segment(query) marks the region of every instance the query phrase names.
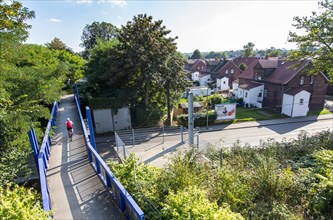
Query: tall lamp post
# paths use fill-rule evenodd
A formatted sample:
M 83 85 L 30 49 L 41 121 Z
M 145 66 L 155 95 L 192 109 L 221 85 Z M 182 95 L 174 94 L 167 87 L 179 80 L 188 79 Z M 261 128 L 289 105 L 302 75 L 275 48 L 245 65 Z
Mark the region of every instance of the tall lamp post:
M 206 104 L 206 128 L 208 131 L 208 92 L 209 88 L 207 85 L 207 89 Z

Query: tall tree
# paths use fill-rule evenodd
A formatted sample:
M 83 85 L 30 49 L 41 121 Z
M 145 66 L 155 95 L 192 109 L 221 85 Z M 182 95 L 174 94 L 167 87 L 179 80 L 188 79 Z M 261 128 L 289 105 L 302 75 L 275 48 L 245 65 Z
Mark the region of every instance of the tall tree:
M 333 12 L 333 1 L 325 0 L 318 3 L 321 12 L 312 12 L 312 15 L 307 17 L 294 17 L 294 22 L 293 26 L 298 30 L 302 30 L 305 31 L 305 34 L 299 34 L 295 32 L 289 32 L 289 42 L 294 42 L 298 45 L 298 50 L 294 50 L 289 52 L 288 58 L 291 60 L 298 60 L 311 59 L 312 61 L 313 67 L 310 71 L 310 73 L 315 74 L 321 72 L 327 73 L 327 74 L 333 82 Z
M 191 57 L 191 59 L 201 59 L 202 57 L 202 55 L 198 49 L 196 49 L 193 53 Z
M 81 38 L 82 42 L 80 46 L 84 47 L 83 57 L 85 58 L 89 58 L 89 50 L 93 48 L 96 44 L 98 39 L 102 40 L 103 41 L 107 41 L 112 39 L 117 36 L 118 31 L 117 27 L 110 23 L 104 22 L 94 22 L 90 25 L 86 25 L 83 31 Z
M 141 14 L 135 17 L 119 30 L 118 43 L 115 47 L 103 48 L 102 44 L 97 48 L 92 50 L 92 56 L 88 66 L 89 78 L 94 78 L 94 82 L 101 85 L 106 83 L 110 89 L 116 90 L 118 95 L 124 101 L 120 104 L 129 106 L 136 111 L 137 118 L 141 117 L 147 123 L 159 120 L 164 113 L 166 105 L 167 95 L 167 84 L 169 89 L 171 99 L 173 99 L 172 94 L 182 91 L 180 84 L 186 79 L 183 69 L 184 63 L 184 58 L 176 52 L 176 48 L 175 38 L 168 37 L 169 31 L 162 24 L 161 20 L 156 21 L 150 16 Z M 95 69 L 91 67 L 105 63 L 105 66 Z
M 65 43 L 60 40 L 60 39 L 55 37 L 50 43 L 46 43 L 45 45 L 50 49 L 57 50 L 65 50 L 71 53 L 72 54 L 74 54 L 73 50 L 67 46 L 66 45 Z
M 266 50 L 266 56 L 273 57 L 279 57 L 284 53 L 279 49 L 274 48 L 276 47 L 272 47 Z
M 248 42 L 247 44 L 243 46 L 242 56 L 245 57 L 250 57 L 254 56 L 254 46 L 256 45 L 251 42 Z

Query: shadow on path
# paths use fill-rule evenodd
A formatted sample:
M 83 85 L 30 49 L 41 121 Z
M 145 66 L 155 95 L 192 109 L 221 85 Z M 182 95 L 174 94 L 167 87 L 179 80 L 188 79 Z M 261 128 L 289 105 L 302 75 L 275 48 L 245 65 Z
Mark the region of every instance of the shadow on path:
M 51 148 L 51 154 L 47 174 L 52 208 L 54 211 L 54 219 L 125 219 L 122 213 L 114 202 L 110 192 L 107 191 L 90 164 L 80 126 L 79 117 L 75 105 L 73 95 L 67 95 L 60 102 L 53 145 Z M 73 140 L 69 142 L 67 136 L 67 130 L 65 126 L 66 118 L 70 118 L 74 123 L 74 131 Z

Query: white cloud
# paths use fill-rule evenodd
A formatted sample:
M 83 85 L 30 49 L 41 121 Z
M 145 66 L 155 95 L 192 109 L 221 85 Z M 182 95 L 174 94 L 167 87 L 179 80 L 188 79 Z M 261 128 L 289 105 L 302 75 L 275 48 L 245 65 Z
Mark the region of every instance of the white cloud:
M 92 0 L 76 0 L 76 3 L 81 4 L 90 4 L 94 1 Z
M 124 0 L 112 0 L 109 2 L 113 5 L 111 6 L 120 7 L 125 7 L 127 4 L 128 3 Z
M 51 18 L 47 20 L 47 21 L 55 23 L 61 23 L 62 21 L 62 20 L 55 18 Z
M 96 3 L 100 4 L 105 3 L 109 3 L 113 6 L 111 7 L 125 7 L 127 4 L 126 0 L 76 0 L 76 3 L 79 4 L 89 4 Z
M 124 18 L 121 16 L 116 17 L 121 20 L 122 19 Z

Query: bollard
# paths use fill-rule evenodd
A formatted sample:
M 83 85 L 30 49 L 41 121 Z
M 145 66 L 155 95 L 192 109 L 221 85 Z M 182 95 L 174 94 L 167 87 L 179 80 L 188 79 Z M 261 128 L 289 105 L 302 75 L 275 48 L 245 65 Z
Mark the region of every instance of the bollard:
M 133 148 L 135 145 L 135 140 L 134 129 L 132 129 L 132 140 Z
M 181 124 L 180 128 L 181 138 L 181 143 L 184 143 L 183 136 L 183 126 Z
M 162 133 L 163 137 L 162 135 L 163 139 L 163 143 L 162 141 L 163 145 L 165 141 L 164 138 L 165 138 L 164 135 L 164 125 L 162 128 Z

